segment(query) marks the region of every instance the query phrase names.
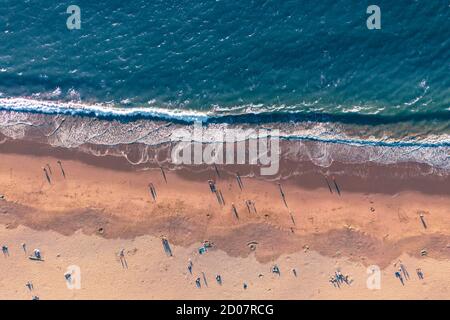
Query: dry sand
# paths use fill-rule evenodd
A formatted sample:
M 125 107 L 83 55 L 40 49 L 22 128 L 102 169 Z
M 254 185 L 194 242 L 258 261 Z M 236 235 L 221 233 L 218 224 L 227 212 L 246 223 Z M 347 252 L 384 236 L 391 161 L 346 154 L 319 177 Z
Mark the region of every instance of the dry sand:
M 166 184 L 159 168 L 140 171 L 93 165 L 76 159 L 63 160 L 66 180 L 62 175 L 55 156 L 8 153 L 2 152 L 0 160 L 0 191 L 5 197 L 0 203 L 0 245 L 7 244 L 10 249 L 10 257 L 0 257 L 0 299 L 30 299 L 32 295 L 25 286 L 27 281 L 33 281 L 36 295 L 43 299 L 219 299 L 223 298 L 278 299 L 449 299 L 450 281 L 450 198 L 443 182 L 444 190 L 439 193 L 429 193 L 403 187 L 397 192 L 376 193 L 369 190 L 356 193 L 354 182 L 344 176 L 337 178 L 342 194 L 330 193 L 327 186 L 308 188 L 294 179 L 282 181 L 288 207 L 283 204 L 277 183 L 243 176 L 244 190 L 240 190 L 234 177 L 227 175 L 218 180 L 212 168 L 200 175 L 182 171 L 168 172 Z M 81 267 L 82 281 L 81 290 L 68 290 L 63 275 L 69 265 L 77 265 Z M 374 264 L 382 269 L 381 290 L 369 290 L 366 285 L 367 267 Z M 334 288 L 328 279 L 338 268 L 353 279 L 352 285 Z M 38 247 L 43 253 L 45 262 L 29 261 L 20 246 L 25 241 L 29 251 Z M 394 276 L 400 259 L 408 268 L 411 278 L 404 286 Z M 207 182 L 208 178 L 215 178 L 226 202 L 225 206 L 219 205 Z M 175 256 L 167 257 L 162 247 L 160 236 L 168 237 Z M 210 240 L 215 247 L 202 256 L 197 250 L 203 240 Z M 203 271 L 207 278 L 209 287 L 196 288 L 195 280 Z M 129 269 L 123 269 L 118 258 L 120 248 L 124 248 Z M 254 200 L 258 213 L 249 213 L 244 200 Z M 152 201 L 148 188 L 150 182 L 155 185 L 158 196 L 156 202 Z M 51 165 L 51 185 L 47 182 L 43 167 Z M 270 272 L 273 264 L 280 266 L 281 277 Z M 426 279 L 419 280 L 415 271 L 417 267 L 423 270 Z M 188 258 L 193 260 L 193 276 L 187 271 Z M 214 279 L 216 274 L 222 274 L 223 286 L 218 285 Z M 232 202 L 236 205 L 239 218 L 235 217 L 231 209 Z M 421 223 L 420 214 L 424 217 L 427 228 Z M 298 271 L 298 277 L 293 276 L 292 267 Z M 244 281 L 249 287 L 243 290 Z

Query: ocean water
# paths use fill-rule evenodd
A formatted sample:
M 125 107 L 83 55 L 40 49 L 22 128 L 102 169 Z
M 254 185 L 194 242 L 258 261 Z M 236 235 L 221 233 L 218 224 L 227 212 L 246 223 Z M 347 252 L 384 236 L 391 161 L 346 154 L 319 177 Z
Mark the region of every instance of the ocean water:
M 0 110 L 88 115 L 102 117 L 162 119 L 183 122 L 198 120 L 214 123 L 264 123 L 311 122 L 372 127 L 367 135 L 382 140 L 394 137 L 397 142 L 414 139 L 428 140 L 425 146 L 435 143 L 440 147 L 450 145 L 450 2 L 445 0 L 388 1 L 334 0 L 241 0 L 233 1 L 211 0 L 56 1 L 29 1 L 1 0 L 0 8 Z M 81 30 L 70 30 L 66 27 L 67 7 L 74 4 L 81 8 Z M 367 30 L 367 6 L 377 4 L 381 9 L 381 30 Z

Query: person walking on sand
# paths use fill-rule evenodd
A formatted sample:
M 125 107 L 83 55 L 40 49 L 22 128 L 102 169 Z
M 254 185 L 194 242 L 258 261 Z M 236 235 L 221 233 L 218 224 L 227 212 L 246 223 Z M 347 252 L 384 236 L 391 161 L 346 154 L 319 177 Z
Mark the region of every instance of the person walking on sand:
M 239 219 L 239 216 L 236 208 L 233 202 L 232 204 L 232 210 L 236 218 Z
M 216 275 L 216 280 L 219 285 L 222 285 L 222 279 L 220 275 L 218 275 L 220 274 Z
M 128 269 L 127 260 L 126 262 L 125 253 L 125 249 L 121 249 L 119 253 L 119 257 L 121 264 L 124 269 Z
M 246 206 L 248 210 L 249 214 L 251 214 L 251 209 L 250 205 L 251 201 L 250 200 L 246 200 L 246 202 L 245 200 Z
M 154 201 L 156 201 L 157 195 L 156 190 L 153 184 L 154 183 L 150 183 L 149 185 L 149 189 L 151 194 Z
M 31 281 L 29 281 L 26 283 L 26 287 L 27 287 L 29 291 L 33 291 L 34 288 L 33 285 Z
M 292 211 L 289 210 L 289 215 L 294 226 L 295 225 L 296 225 L 294 217 Z M 294 232 L 292 228 L 291 230 L 293 232 Z
M 50 166 L 51 165 L 47 163 L 46 165 L 46 169 L 47 168 L 49 173 L 50 173 L 51 176 L 52 174 L 52 170 Z
M 167 239 L 168 238 L 162 237 L 162 242 L 164 250 L 168 256 L 172 257 L 173 255 L 169 242 Z
M 236 175 L 237 182 L 239 187 L 242 191 L 243 188 L 243 185 L 239 172 L 237 172 Z
M 422 213 L 421 212 L 419 216 L 421 221 L 424 228 L 427 229 L 427 225 L 424 218 L 424 214 Z
M 193 265 L 192 261 L 189 259 L 188 264 L 188 270 L 191 275 L 192 275 L 192 271 Z
M 26 244 L 27 243 L 22 243 L 21 245 L 23 250 L 25 254 L 27 253 Z
M 201 279 L 198 277 L 195 282 L 196 282 L 196 284 L 197 288 L 201 288 Z
M 160 169 L 164 180 L 167 185 L 167 180 L 165 172 L 163 168 L 161 166 Z
M 419 279 L 422 280 L 424 279 L 424 275 L 421 269 L 419 267 L 417 270 L 416 268 L 416 272 L 417 274 Z
M 66 178 L 65 170 L 64 169 L 62 165 L 61 161 L 58 160 L 57 162 L 59 166 L 64 179 Z
M 336 289 L 336 287 L 338 288 L 340 287 L 338 282 L 336 278 L 334 277 L 330 277 L 329 281 Z
M 51 180 L 48 172 L 46 168 L 43 168 L 43 170 L 45 174 L 47 180 L 49 184 L 51 184 Z
M 337 192 L 340 197 L 341 195 L 340 189 L 335 179 L 335 177 L 332 177 L 333 182 L 335 186 Z
M 254 214 L 257 214 L 256 206 L 255 201 L 251 200 L 249 200 L 249 205 Z
M 282 197 L 284 203 L 286 207 L 288 207 L 285 196 L 283 189 L 281 185 L 281 183 L 278 183 L 279 190 Z
M 215 184 L 213 180 L 208 180 L 208 185 L 209 183 L 210 190 L 212 193 L 216 193 L 217 191 Z
M 252 214 L 250 213 L 255 213 L 255 214 L 257 213 L 255 205 L 255 202 L 251 200 L 246 200 L 245 202 L 249 213 Z

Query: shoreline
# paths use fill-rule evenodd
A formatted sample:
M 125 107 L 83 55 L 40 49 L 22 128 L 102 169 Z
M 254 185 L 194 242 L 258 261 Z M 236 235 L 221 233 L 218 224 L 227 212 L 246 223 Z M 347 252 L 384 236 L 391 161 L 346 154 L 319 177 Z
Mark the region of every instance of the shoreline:
M 420 125 L 411 127 L 406 123 L 379 126 L 338 124 L 305 121 L 280 123 L 275 122 L 264 124 L 258 127 L 251 123 L 237 123 L 205 124 L 202 128 L 204 135 L 202 143 L 206 145 L 215 141 L 214 137 L 227 130 L 246 132 L 245 130 L 272 132 L 282 145 L 281 160 L 300 162 L 311 162 L 318 166 L 326 168 L 336 162 L 350 165 L 372 163 L 383 165 L 392 165 L 404 163 L 415 163 L 419 166 L 427 167 L 425 173 L 433 167 L 434 174 L 450 175 L 450 165 L 448 158 L 450 151 L 450 129 L 446 123 L 433 128 L 431 132 Z M 196 125 L 184 125 L 165 121 L 147 120 L 120 121 L 78 116 L 49 115 L 37 113 L 25 113 L 10 111 L 0 111 L 0 134 L 12 139 L 36 141 L 56 147 L 73 148 L 104 152 L 129 157 L 129 163 L 141 164 L 151 160 L 155 156 L 157 161 L 164 163 L 169 159 L 167 154 L 155 154 L 152 150 L 162 150 L 166 146 L 176 142 L 173 133 L 180 130 L 189 134 L 192 139 Z M 243 141 L 248 144 L 251 139 L 247 136 Z

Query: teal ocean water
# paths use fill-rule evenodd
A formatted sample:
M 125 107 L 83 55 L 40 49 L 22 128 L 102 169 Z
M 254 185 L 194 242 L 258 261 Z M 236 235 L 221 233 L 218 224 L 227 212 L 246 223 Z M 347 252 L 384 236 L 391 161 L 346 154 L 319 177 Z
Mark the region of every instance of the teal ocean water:
M 0 110 L 88 115 L 109 118 L 147 118 L 186 122 L 194 120 L 216 123 L 320 122 L 370 126 L 379 138 L 392 135 L 400 139 L 413 136 L 433 136 L 432 144 L 449 146 L 450 122 L 450 1 L 375 1 L 381 10 L 381 30 L 367 30 L 367 8 L 373 1 L 331 0 L 318 1 L 308 0 L 254 0 L 224 1 L 220 0 L 86 1 L 23 1 L 3 0 L 0 4 Z M 68 6 L 74 4 L 81 8 L 81 30 L 69 30 L 66 25 Z

